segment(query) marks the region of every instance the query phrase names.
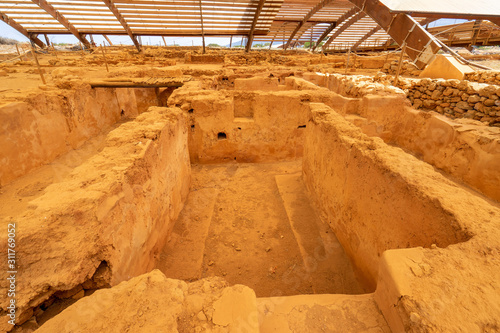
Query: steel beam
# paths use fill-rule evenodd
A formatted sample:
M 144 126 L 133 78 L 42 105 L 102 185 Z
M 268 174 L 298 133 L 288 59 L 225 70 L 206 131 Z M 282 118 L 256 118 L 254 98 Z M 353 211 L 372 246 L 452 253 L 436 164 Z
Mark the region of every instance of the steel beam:
M 41 40 L 37 38 L 37 36 L 29 32 L 23 27 L 19 24 L 13 19 L 8 17 L 5 13 L 1 12 L 0 13 L 0 19 L 7 24 L 22 34 L 32 42 L 34 43 L 41 48 L 45 48 L 46 46 Z
M 84 35 L 79 32 L 70 22 L 51 5 L 47 1 L 43 0 L 32 0 L 32 2 L 39 6 L 42 9 L 54 18 L 79 40 L 86 48 L 91 48 L 91 44 L 87 40 Z
M 141 51 L 141 46 L 137 38 L 133 33 L 128 24 L 115 5 L 113 1 L 114 0 L 103 0 L 106 5 L 114 15 L 123 27 L 125 30 L 127 34 L 131 39 L 139 52 Z
M 307 13 L 301 22 L 299 22 L 299 23 L 290 36 L 285 46 L 286 50 L 290 45 L 293 39 L 297 33 L 312 16 L 327 5 L 334 1 L 335 0 L 322 0 Z
M 261 12 L 266 0 L 260 0 L 257 8 L 255 14 L 250 31 L 247 42 L 245 51 L 248 52 L 250 51 L 253 41 L 255 28 L 259 18 Z

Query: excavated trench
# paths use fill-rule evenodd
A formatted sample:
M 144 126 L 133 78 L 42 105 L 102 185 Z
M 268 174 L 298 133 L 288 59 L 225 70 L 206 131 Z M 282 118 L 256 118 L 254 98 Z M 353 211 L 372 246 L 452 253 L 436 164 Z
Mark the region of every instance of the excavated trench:
M 417 247 L 444 247 L 469 240 L 472 234 L 446 205 L 446 194 L 435 189 L 453 185 L 424 163 L 413 156 L 365 134 L 342 116 L 359 107 L 361 101 L 342 97 L 326 90 L 302 90 L 308 83 L 295 78 L 271 78 L 262 79 L 238 79 L 230 89 L 204 90 L 193 83 L 161 97 L 146 89 L 126 93 L 104 88 L 87 92 L 100 107 L 78 112 L 77 100 L 86 100 L 85 91 L 77 91 L 70 114 L 60 105 L 69 130 L 64 140 L 67 144 L 77 128 L 82 133 L 69 145 L 58 147 L 60 156 L 55 159 L 32 146 L 25 149 L 39 160 L 13 160 L 12 164 L 22 165 L 25 171 L 21 176 L 17 169 L 3 175 L 7 184 L 2 187 L 2 207 L 2 218 L 18 222 L 25 277 L 34 276 L 20 305 L 25 320 L 36 316 L 39 326 L 79 298 L 157 268 L 170 278 L 192 281 L 211 276 L 221 276 L 231 284 L 242 284 L 254 289 L 258 298 L 307 294 L 358 294 L 375 292 L 382 253 L 387 250 Z M 33 120 L 39 128 L 39 146 L 47 144 L 43 137 L 54 129 L 42 128 L 45 120 L 60 116 L 48 112 Z M 76 125 L 84 113 L 89 126 L 79 129 Z M 145 113 L 145 104 L 163 105 L 168 98 L 168 108 L 152 107 Z M 267 87 L 268 91 L 256 91 L 255 86 Z M 33 247 L 40 249 L 38 256 L 33 256 Z M 435 184 L 426 183 L 431 177 Z

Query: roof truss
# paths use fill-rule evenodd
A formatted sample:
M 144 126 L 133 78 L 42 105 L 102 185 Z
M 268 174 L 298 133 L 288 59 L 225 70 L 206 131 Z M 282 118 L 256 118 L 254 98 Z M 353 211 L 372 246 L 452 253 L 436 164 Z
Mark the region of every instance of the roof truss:
M 290 36 L 285 46 L 286 50 L 290 45 L 292 41 L 295 36 L 308 20 L 316 13 L 324 7 L 329 4 L 333 2 L 335 0 L 322 0 L 309 11 L 305 16 L 302 21 L 299 22 L 299 23 Z
M 4 22 L 10 26 L 15 29 L 41 48 L 45 48 L 46 45 L 39 39 L 37 37 L 35 34 L 30 33 L 13 19 L 8 17 L 5 13 L 1 12 L 0 13 L 0 19 Z
M 80 33 L 69 21 L 50 4 L 44 0 L 32 0 L 32 2 L 36 4 L 55 19 L 76 37 L 85 47 L 90 48 L 91 46 L 83 34 Z
M 141 48 L 136 36 L 133 34 L 128 24 L 119 11 L 112 0 L 103 0 L 106 5 L 120 23 L 122 25 L 126 32 L 129 37 L 130 37 L 138 51 L 140 52 Z

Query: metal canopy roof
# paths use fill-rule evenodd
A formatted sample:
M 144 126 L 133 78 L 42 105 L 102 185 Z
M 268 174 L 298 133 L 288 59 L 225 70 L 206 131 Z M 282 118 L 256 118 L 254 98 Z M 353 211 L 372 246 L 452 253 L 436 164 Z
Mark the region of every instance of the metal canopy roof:
M 129 35 L 139 50 L 140 46 L 136 37 L 143 35 L 174 36 L 244 36 L 250 41 L 283 44 L 287 47 L 308 41 L 323 42 L 329 47 L 337 49 L 348 49 L 354 47 L 379 47 L 391 43 L 393 39 L 399 44 L 406 42 L 410 33 L 419 35 L 414 40 L 415 57 L 423 58 L 424 53 L 436 52 L 439 47 L 434 45 L 431 51 L 425 49 L 429 47 L 429 34 L 420 28 L 413 30 L 414 20 L 404 13 L 415 15 L 417 21 L 428 23 L 430 18 L 446 17 L 481 18 L 487 17 L 497 25 L 500 20 L 500 2 L 496 0 L 477 0 L 473 2 L 468 0 L 414 0 L 408 1 L 378 0 L 88 0 L 0 0 L 0 19 L 15 28 L 40 46 L 45 45 L 36 35 L 43 34 L 74 34 L 85 46 L 91 46 L 86 38 L 87 34 L 120 35 Z

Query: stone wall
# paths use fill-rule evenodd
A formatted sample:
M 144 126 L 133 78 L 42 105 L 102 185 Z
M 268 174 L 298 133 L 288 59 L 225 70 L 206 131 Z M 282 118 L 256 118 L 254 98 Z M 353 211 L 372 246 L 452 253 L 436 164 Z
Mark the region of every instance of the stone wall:
M 500 71 L 480 70 L 482 71 L 478 71 L 470 73 L 466 73 L 464 77 L 464 79 L 474 82 L 485 83 L 497 85 L 500 85 Z
M 404 89 L 413 106 L 417 109 L 423 109 L 432 110 L 445 115 L 451 118 L 465 118 L 477 120 L 487 123 L 491 126 L 495 126 L 500 127 L 500 87 L 494 85 L 473 83 L 467 81 L 453 80 L 427 79 L 410 80 L 406 79 L 400 81 L 399 86 Z
M 414 63 L 410 61 L 406 60 L 403 60 L 403 63 L 400 71 L 400 75 L 413 76 L 419 76 L 422 71 L 418 69 Z M 400 60 L 393 60 L 390 62 L 388 62 L 383 65 L 382 72 L 393 75 L 395 75 L 397 72 L 399 61 Z
M 355 75 L 327 74 L 307 72 L 303 74 L 304 79 L 316 84 L 321 87 L 325 87 L 334 92 L 347 97 L 353 97 L 357 98 L 372 94 L 385 95 L 404 95 L 405 93 L 399 88 L 380 82 L 375 81 L 372 76 Z

